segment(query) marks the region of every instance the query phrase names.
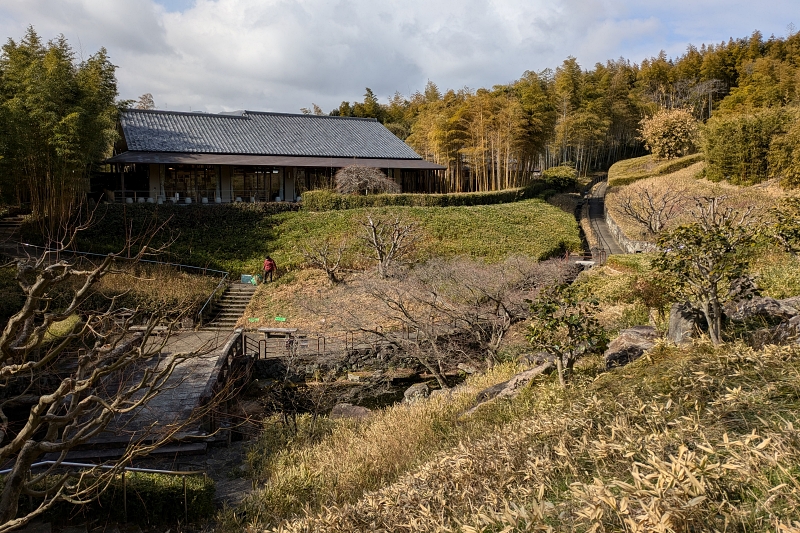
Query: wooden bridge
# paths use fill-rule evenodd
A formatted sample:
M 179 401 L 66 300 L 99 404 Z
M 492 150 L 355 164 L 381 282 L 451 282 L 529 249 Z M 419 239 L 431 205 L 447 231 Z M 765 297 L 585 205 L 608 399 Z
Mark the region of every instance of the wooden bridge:
M 97 437 L 69 453 L 68 461 L 82 460 L 101 461 L 122 456 L 128 446 L 134 443 L 148 445 L 166 440 L 164 444 L 151 453 L 160 455 L 204 453 L 210 443 L 216 440 L 227 440 L 230 434 L 226 429 L 226 401 L 230 399 L 235 382 L 237 366 L 246 369 L 247 361 L 243 357 L 243 335 L 240 329 L 228 333 L 201 330 L 174 333 L 167 341 L 161 353 L 167 355 L 178 353 L 195 353 L 176 366 L 161 392 L 135 412 L 117 418 Z

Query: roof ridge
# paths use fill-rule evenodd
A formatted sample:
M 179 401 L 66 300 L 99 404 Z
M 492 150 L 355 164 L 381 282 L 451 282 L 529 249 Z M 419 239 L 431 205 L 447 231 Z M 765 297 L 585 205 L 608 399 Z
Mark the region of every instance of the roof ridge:
M 131 108 L 127 109 L 123 109 L 121 114 L 130 113 L 139 113 L 159 115 L 170 115 L 189 116 L 212 117 L 243 119 L 247 120 L 247 117 L 240 115 L 231 115 L 205 112 L 164 110 L 148 109 L 140 109 Z
M 353 120 L 373 122 L 378 122 L 378 118 L 368 117 L 353 117 L 343 116 L 323 115 L 319 115 L 307 113 L 270 112 L 268 111 L 258 111 L 244 110 L 244 114 L 272 115 L 275 116 L 292 116 L 313 118 L 326 119 Z
M 368 117 L 354 117 L 322 115 L 299 113 L 277 112 L 264 111 L 242 110 L 242 114 L 238 115 L 195 111 L 185 111 L 146 109 L 129 108 L 122 110 L 122 113 L 133 113 L 156 114 L 211 117 L 218 117 L 242 119 L 247 119 L 246 115 L 260 115 L 283 116 L 311 118 L 326 119 L 333 119 L 359 121 L 378 122 L 378 118 Z

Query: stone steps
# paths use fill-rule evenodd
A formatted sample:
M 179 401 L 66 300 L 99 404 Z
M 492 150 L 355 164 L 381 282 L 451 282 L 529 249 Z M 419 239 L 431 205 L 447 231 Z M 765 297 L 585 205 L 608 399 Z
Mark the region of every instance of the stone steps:
M 244 313 L 257 287 L 249 284 L 233 283 L 226 291 L 215 304 L 212 309 L 213 320 L 206 325 L 203 329 L 210 330 L 229 330 L 233 329 L 238 321 Z

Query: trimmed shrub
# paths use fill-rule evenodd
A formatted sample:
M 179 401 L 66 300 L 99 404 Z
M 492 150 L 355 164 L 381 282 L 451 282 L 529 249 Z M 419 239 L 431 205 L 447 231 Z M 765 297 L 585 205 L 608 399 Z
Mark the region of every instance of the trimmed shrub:
M 653 156 L 659 159 L 672 159 L 693 153 L 696 149 L 698 138 L 698 131 L 697 122 L 689 111 L 682 109 L 664 109 L 652 116 L 644 119 L 640 123 L 640 131 L 646 147 L 650 150 Z
M 190 523 L 210 517 L 215 511 L 214 501 L 215 485 L 213 480 L 205 476 L 196 475 L 186 476 L 186 508 L 184 504 L 183 480 L 181 476 L 152 473 L 128 472 L 126 476 L 127 480 L 127 518 L 125 514 L 125 502 L 122 476 L 116 476 L 111 480 L 106 489 L 99 494 L 96 499 L 84 505 L 76 505 L 63 501 L 56 504 L 47 514 L 51 521 L 64 521 L 81 517 L 108 519 L 121 522 L 126 519 L 142 526 L 150 526 L 162 524 L 184 523 L 187 514 Z M 20 512 L 28 512 L 39 503 L 36 499 L 22 498 L 20 502 Z M 82 481 L 88 485 L 94 480 L 87 478 Z M 42 483 L 55 482 L 47 479 Z
M 542 171 L 542 179 L 548 183 L 551 188 L 567 190 L 576 188 L 577 183 L 578 173 L 576 169 L 570 166 L 563 165 L 561 166 L 552 167 Z
M 399 194 L 357 195 L 340 195 L 328 189 L 308 191 L 303 196 L 303 209 L 310 211 L 320 211 L 341 210 L 372 207 L 403 206 L 412 207 L 449 207 L 487 205 L 515 202 L 533 198 L 542 197 L 559 192 L 569 192 L 575 189 L 577 182 L 574 169 L 569 168 L 573 174 L 569 176 L 557 175 L 550 177 L 544 176 L 525 187 L 498 191 L 442 194 L 403 193 Z
M 621 161 L 616 163 L 609 169 L 608 176 L 608 182 L 609 186 L 620 186 L 629 184 L 658 175 L 663 175 L 672 173 L 697 163 L 703 161 L 705 157 L 703 153 L 699 153 L 659 163 L 652 155 L 645 156 Z

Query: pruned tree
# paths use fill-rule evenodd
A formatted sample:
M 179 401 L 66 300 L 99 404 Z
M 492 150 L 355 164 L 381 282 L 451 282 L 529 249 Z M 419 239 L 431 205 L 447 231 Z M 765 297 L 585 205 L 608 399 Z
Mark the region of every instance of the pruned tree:
M 656 236 L 664 229 L 668 222 L 674 219 L 683 212 L 686 202 L 686 190 L 682 188 L 674 188 L 667 184 L 637 182 L 614 192 L 618 203 L 617 210 L 625 217 L 641 226 L 646 234 L 650 236 Z
M 566 387 L 576 362 L 583 355 L 603 351 L 606 346 L 608 339 L 606 331 L 595 317 L 599 309 L 598 303 L 593 300 L 579 297 L 570 285 L 555 285 L 542 292 L 539 297 L 530 302 L 531 322 L 527 337 L 532 346 L 542 350 L 553 356 L 556 366 L 561 387 Z
M 135 109 L 146 110 L 151 110 L 156 108 L 153 96 L 151 93 L 145 93 L 139 97 L 135 104 Z
M 391 218 L 385 217 L 378 218 L 369 213 L 366 221 L 362 223 L 362 230 L 361 239 L 376 259 L 379 275 L 384 278 L 389 276 L 394 265 L 412 252 L 419 237 L 416 224 L 402 220 L 398 217 Z
M 673 279 L 676 294 L 687 298 L 701 309 L 706 320 L 711 341 L 716 345 L 722 343 L 723 306 L 725 302 L 753 294 L 756 290 L 749 270 L 758 229 L 759 218 L 755 216 L 752 208 L 738 210 L 732 207 L 724 207 L 727 196 L 695 198 L 696 208 L 692 213 L 695 221 L 662 234 L 657 243 L 662 253 L 652 262 L 655 268 Z
M 161 391 L 174 385 L 170 380 L 173 370 L 185 359 L 196 354 L 177 351 L 168 354 L 161 351 L 181 317 L 167 324 L 165 335 L 158 338 L 153 332 L 163 316 L 117 309 L 115 297 L 108 299 L 104 308 L 89 307 L 87 303 L 98 281 L 109 275 L 120 275 L 145 256 L 158 251 L 149 248 L 150 240 L 129 241 L 125 251 L 105 256 L 95 263 L 70 257 L 67 253 L 76 238 L 74 231 L 71 238 L 59 243 L 56 248 L 17 262 L 17 280 L 25 296 L 23 306 L 7 322 L 0 335 L 0 464 L 11 466 L 0 492 L 0 533 L 19 528 L 62 501 L 80 504 L 94 499 L 127 460 L 158 445 L 184 427 L 183 420 L 163 426 L 157 431 L 151 427 L 139 435 L 134 435 L 123 457 L 113 462 L 107 470 L 93 469 L 76 478 L 64 470 L 62 465 L 71 449 L 87 443 L 122 418 L 136 416 Z M 24 494 L 33 497 L 39 503 L 30 510 L 19 514 L 19 501 Z M 31 466 L 46 454 L 55 459 L 52 464 L 32 474 Z M 57 308 L 53 303 L 58 291 L 72 292 L 67 303 Z M 130 330 L 133 323 L 141 324 L 137 333 Z M 64 331 L 54 333 L 59 324 Z
M 382 171 L 376 168 L 352 165 L 338 170 L 335 175 L 336 191 L 341 194 L 364 194 L 387 193 L 397 193 L 401 192 L 401 188 L 399 184 L 385 175 Z
M 332 284 L 337 284 L 341 281 L 338 275 L 345 253 L 349 247 L 346 239 L 340 240 L 338 244 L 334 245 L 332 241 L 328 238 L 316 241 L 312 241 L 302 247 L 301 251 L 308 265 L 323 270 Z
M 646 146 L 657 159 L 670 159 L 691 154 L 696 150 L 699 138 L 697 121 L 689 110 L 677 109 L 662 109 L 654 115 L 643 119 L 640 123 L 641 136 Z

